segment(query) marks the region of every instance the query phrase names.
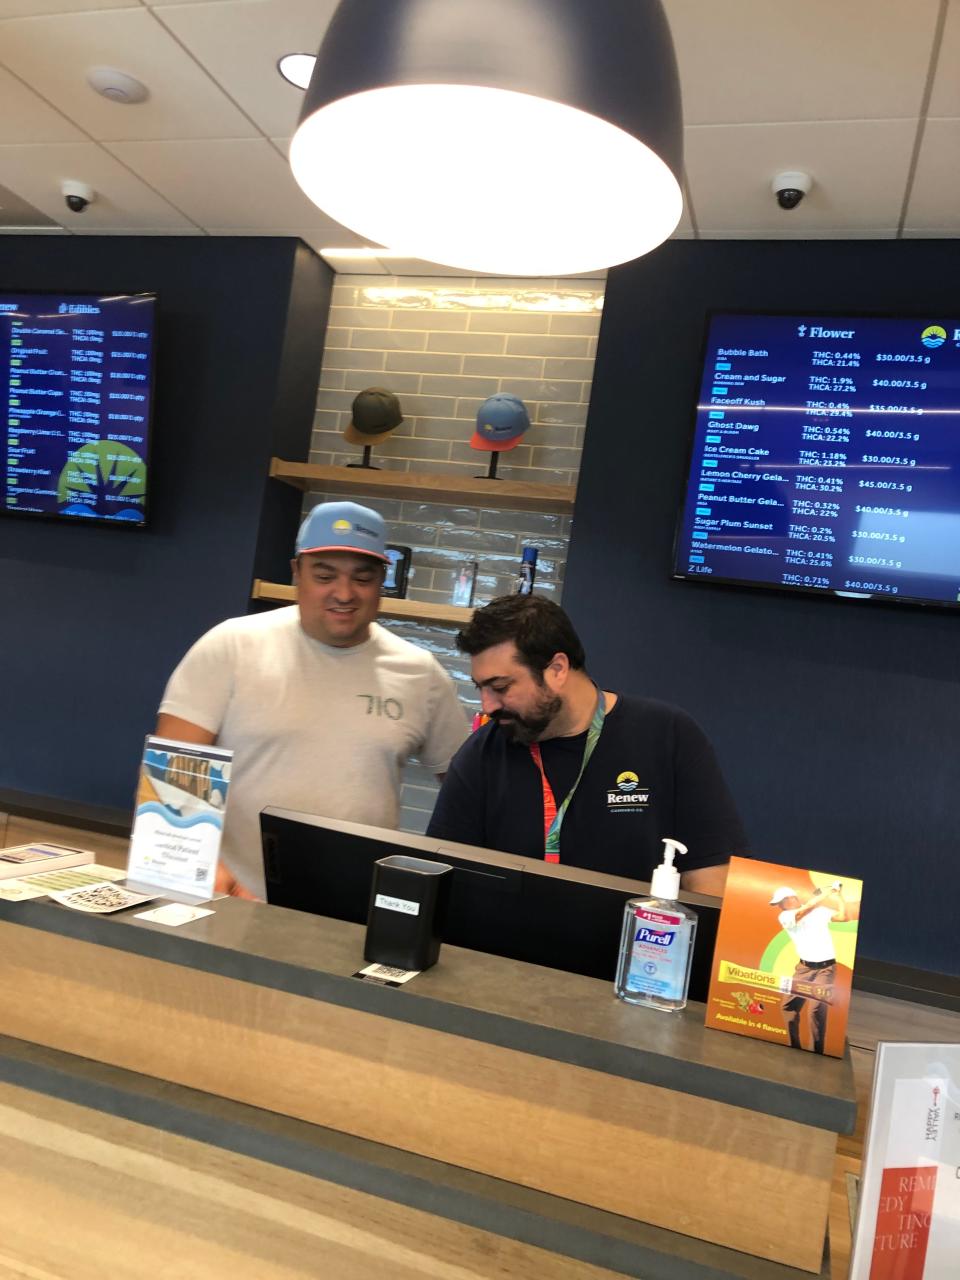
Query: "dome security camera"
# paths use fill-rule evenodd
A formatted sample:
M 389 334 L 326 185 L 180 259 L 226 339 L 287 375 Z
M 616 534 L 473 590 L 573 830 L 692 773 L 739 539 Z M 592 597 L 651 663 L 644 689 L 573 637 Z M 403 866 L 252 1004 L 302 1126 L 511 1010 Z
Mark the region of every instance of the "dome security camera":
M 64 180 L 60 186 L 68 209 L 74 213 L 82 213 L 96 198 L 96 191 L 88 184 L 75 180 Z
M 813 180 L 809 174 L 801 171 L 788 171 L 777 174 L 772 180 L 771 188 L 781 209 L 786 210 L 795 209 L 812 188 Z

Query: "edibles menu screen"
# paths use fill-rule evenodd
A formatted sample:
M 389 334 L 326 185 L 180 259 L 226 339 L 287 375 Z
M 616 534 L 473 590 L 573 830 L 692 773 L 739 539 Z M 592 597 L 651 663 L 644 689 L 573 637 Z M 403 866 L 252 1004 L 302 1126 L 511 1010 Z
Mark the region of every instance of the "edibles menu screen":
M 717 314 L 709 320 L 687 490 L 676 546 L 675 574 L 679 577 L 957 606 L 960 594 L 960 319 Z
M 73 517 L 140 525 L 146 520 L 148 452 L 156 297 L 152 293 L 115 296 L 36 294 L 0 294 L 0 385 L 6 398 L 6 463 L 0 479 L 0 508 L 3 512 Z

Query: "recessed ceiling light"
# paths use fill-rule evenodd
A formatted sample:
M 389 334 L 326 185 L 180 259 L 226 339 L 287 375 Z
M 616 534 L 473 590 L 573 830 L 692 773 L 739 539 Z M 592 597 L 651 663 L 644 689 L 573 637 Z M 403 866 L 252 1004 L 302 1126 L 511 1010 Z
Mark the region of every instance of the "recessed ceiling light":
M 290 53 L 280 58 L 277 64 L 277 68 L 282 77 L 296 87 L 305 90 L 309 85 L 316 59 L 316 55 L 301 53 Z

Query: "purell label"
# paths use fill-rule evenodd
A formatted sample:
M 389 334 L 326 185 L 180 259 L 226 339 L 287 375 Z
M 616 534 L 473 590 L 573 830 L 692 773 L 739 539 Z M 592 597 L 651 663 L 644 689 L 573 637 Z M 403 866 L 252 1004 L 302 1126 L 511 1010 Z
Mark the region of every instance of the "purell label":
M 659 947 L 670 947 L 676 931 L 654 930 L 642 925 L 637 931 L 635 937 L 635 942 L 646 942 Z
M 634 936 L 627 985 L 632 992 L 672 999 L 681 997 L 686 965 L 686 948 L 682 945 L 687 936 L 680 927 L 684 922 L 682 917 L 648 908 L 638 908 L 635 912 Z

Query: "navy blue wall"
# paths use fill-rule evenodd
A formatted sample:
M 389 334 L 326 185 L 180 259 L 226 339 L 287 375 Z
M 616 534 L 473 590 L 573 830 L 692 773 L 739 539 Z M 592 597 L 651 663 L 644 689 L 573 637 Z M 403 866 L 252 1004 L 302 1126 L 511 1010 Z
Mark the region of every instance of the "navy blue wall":
M 315 254 L 293 239 L 1 237 L 0 288 L 117 292 L 151 290 L 159 292 L 158 353 L 149 529 L 109 528 L 10 517 L 0 518 L 0 789 L 130 809 L 144 733 L 151 731 L 166 676 L 191 642 L 212 623 L 248 610 L 252 577 L 285 573 L 301 503 L 298 492 L 267 477 L 271 454 L 304 459 L 308 451 L 332 275 Z
M 960 615 L 671 581 L 672 543 L 684 476 L 707 309 L 922 312 L 932 321 L 960 315 L 957 242 L 675 242 L 611 273 L 606 297 L 563 601 L 584 638 L 592 672 L 609 687 L 675 701 L 694 714 L 710 734 L 742 811 L 756 857 L 863 877 L 865 884 L 860 952 L 871 958 L 959 974 L 957 803 L 960 799 Z

